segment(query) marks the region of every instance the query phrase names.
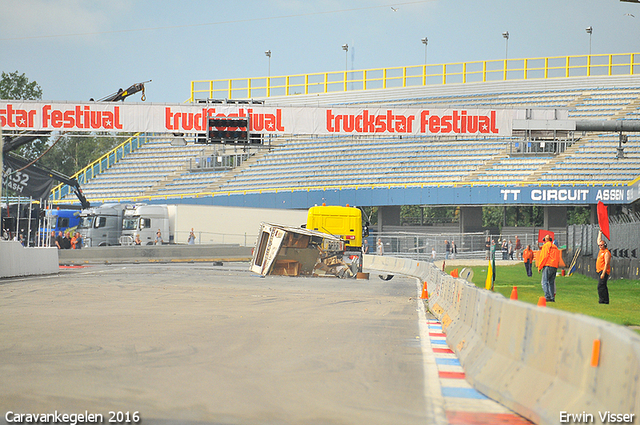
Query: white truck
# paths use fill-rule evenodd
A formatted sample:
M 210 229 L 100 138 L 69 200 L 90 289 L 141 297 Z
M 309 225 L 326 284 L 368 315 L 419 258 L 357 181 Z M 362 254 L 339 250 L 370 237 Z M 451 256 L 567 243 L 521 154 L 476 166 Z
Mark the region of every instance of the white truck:
M 140 240 L 142 245 L 151 245 L 156 244 L 157 233 L 160 232 L 162 244 L 168 244 L 175 243 L 175 239 L 174 226 L 175 220 L 170 220 L 169 210 L 168 205 L 150 205 L 139 204 L 125 207 L 122 225 L 122 232 L 120 238 L 120 245 L 133 245 L 137 236 Z
M 121 245 L 132 245 L 138 234 L 142 245 L 154 244 L 159 229 L 164 244 L 187 244 L 192 228 L 196 237 L 195 244 L 236 244 L 245 246 L 250 245 L 255 241 L 261 224 L 264 220 L 277 221 L 286 225 L 298 227 L 305 223 L 307 218 L 307 210 L 293 210 L 196 205 L 180 204 L 175 205 L 153 204 L 132 204 L 125 208 L 119 240 Z

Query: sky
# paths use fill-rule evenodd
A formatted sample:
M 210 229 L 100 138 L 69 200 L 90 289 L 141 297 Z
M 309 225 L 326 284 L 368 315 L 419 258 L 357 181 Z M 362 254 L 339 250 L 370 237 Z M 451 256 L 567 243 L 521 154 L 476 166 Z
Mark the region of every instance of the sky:
M 425 59 L 425 48 L 420 39 L 428 37 L 427 62 L 436 64 L 511 58 L 529 58 L 589 54 L 590 38 L 585 29 L 592 26 L 591 53 L 596 54 L 640 52 L 640 3 L 629 3 L 616 0 L 435 0 L 390 2 L 386 0 L 179 0 L 0 0 L 0 71 L 24 73 L 43 88 L 43 101 L 84 101 L 102 98 L 134 83 L 152 80 L 146 87 L 146 102 L 179 103 L 189 99 L 191 80 L 257 77 L 336 71 L 348 69 L 359 69 L 422 65 Z M 140 95 L 132 95 L 127 101 L 140 101 Z M 509 31 L 508 46 L 501 34 Z M 265 53 L 271 51 L 270 69 Z M 343 43 L 350 45 L 347 54 L 342 48 Z

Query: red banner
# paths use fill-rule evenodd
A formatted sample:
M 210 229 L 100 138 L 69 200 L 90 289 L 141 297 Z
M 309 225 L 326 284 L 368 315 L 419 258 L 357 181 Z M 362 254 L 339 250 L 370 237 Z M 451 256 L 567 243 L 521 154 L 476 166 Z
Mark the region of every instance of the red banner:
M 549 235 L 553 242 L 555 236 L 554 232 L 547 230 L 540 229 L 538 235 L 538 243 L 543 243 L 543 240 L 545 236 Z
M 608 208 L 604 205 L 602 201 L 599 201 L 597 205 L 597 209 L 598 221 L 600 229 L 605 237 L 610 240 L 609 220 L 608 217 Z

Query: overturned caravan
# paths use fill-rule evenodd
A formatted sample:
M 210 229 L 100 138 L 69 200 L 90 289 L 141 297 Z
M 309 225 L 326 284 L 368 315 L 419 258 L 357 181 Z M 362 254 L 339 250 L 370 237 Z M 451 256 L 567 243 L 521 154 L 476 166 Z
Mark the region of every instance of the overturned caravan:
M 265 223 L 261 223 L 260 230 L 253 253 L 251 271 L 263 276 L 270 275 L 299 276 L 335 276 L 343 278 L 355 277 L 358 271 L 360 257 L 356 255 L 349 256 L 345 251 L 345 243 L 340 237 L 308 229 Z

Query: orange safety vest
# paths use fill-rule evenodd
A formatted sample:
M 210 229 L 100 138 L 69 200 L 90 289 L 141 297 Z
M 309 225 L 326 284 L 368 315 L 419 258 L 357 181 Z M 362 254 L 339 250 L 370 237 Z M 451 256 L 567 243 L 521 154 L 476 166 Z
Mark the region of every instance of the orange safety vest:
M 610 256 L 610 252 L 608 249 L 604 248 L 600 249 L 596 262 L 596 272 L 599 273 L 604 269 L 605 263 L 605 253 L 609 253 Z M 609 267 L 607 268 L 606 272 L 609 276 L 611 273 L 611 263 L 609 263 Z
M 538 269 L 541 270 L 545 266 L 557 268 L 559 264 L 560 256 L 560 252 L 558 248 L 554 244 L 550 242 L 545 243 L 541 249 L 538 259 Z
M 530 249 L 526 249 L 523 251 L 522 258 L 523 256 L 523 261 L 527 262 L 532 262 L 534 255 L 533 251 Z

